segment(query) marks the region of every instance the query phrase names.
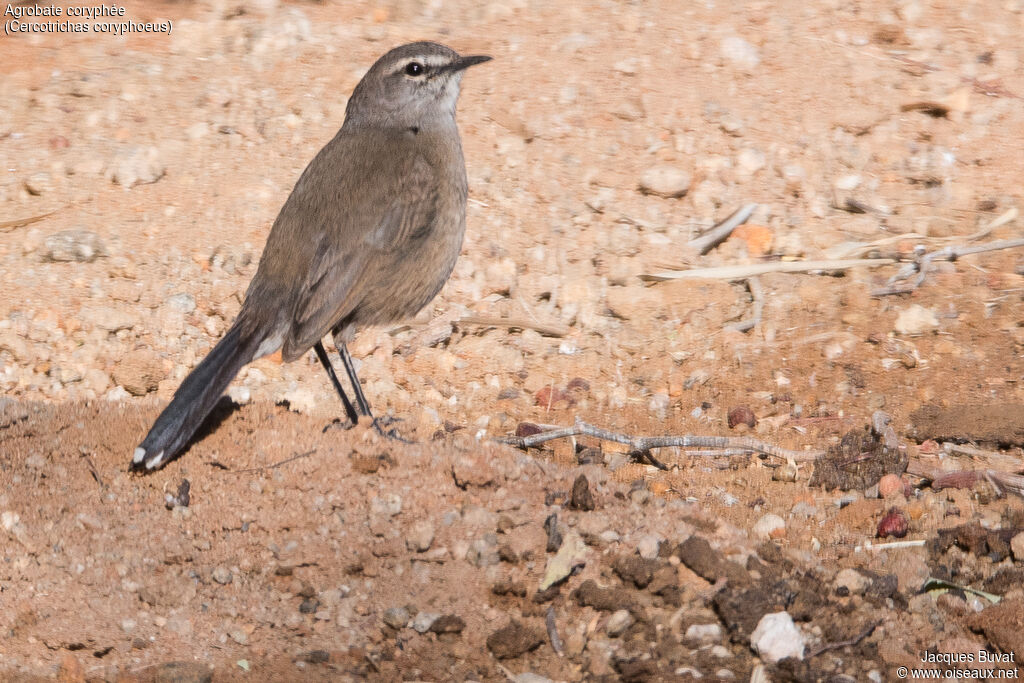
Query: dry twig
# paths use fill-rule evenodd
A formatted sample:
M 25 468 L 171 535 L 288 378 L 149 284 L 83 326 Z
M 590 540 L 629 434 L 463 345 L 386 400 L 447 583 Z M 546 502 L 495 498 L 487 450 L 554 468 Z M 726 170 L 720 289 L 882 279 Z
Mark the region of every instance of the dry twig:
M 975 241 L 986 236 L 996 229 L 1015 220 L 1019 215 L 1019 211 L 1016 207 L 1012 207 L 991 221 L 983 228 L 977 232 L 966 237 L 966 241 Z
M 948 246 L 942 249 L 927 253 L 922 253 L 914 262 L 904 265 L 895 275 L 890 278 L 885 287 L 873 291 L 871 295 L 877 297 L 898 294 L 904 294 L 912 292 L 918 288 L 924 281 L 931 263 L 937 261 L 954 261 L 964 256 L 974 254 L 1014 248 L 1024 247 L 1024 238 L 1020 239 L 1002 240 L 974 246 Z M 897 285 L 896 283 L 910 278 L 916 274 L 917 276 L 912 283 L 904 285 Z
M 102 489 L 106 489 L 106 485 L 102 478 L 91 457 L 90 453 L 86 452 L 81 454 L 81 455 L 85 460 L 92 476 L 97 483 Z
M 864 630 L 860 633 L 852 638 L 845 640 L 832 643 L 825 643 L 810 651 L 807 656 L 808 659 L 815 657 L 829 650 L 840 649 L 844 647 L 857 645 L 861 641 L 870 635 L 881 623 L 881 621 L 876 621 L 871 624 Z
M 696 251 L 701 255 L 705 255 L 718 245 L 727 239 L 736 228 L 746 222 L 758 206 L 755 202 L 743 206 L 721 222 L 702 235 L 688 242 L 687 246 Z
M 254 472 L 264 470 L 274 469 L 296 460 L 307 457 L 317 452 L 315 448 L 306 452 L 300 453 L 270 465 L 259 466 L 255 467 L 238 470 L 228 470 L 229 472 L 237 474 Z
M 532 329 L 545 336 L 562 337 L 569 334 L 569 329 L 565 326 L 556 323 L 548 324 L 529 320 L 525 318 L 499 317 L 494 318 L 474 315 L 467 315 L 458 319 L 456 324 L 479 325 L 491 327 L 498 327 L 528 329 Z
M 25 218 L 2 222 L 0 222 L 0 232 L 5 232 L 40 221 L 56 213 L 56 211 L 52 211 L 47 213 Z
M 1011 471 L 1019 471 L 1024 463 L 1019 457 L 1005 453 L 978 448 L 967 444 L 958 444 L 950 442 L 943 442 L 942 447 L 946 453 L 964 455 L 986 461 L 991 466 L 995 466 L 1002 470 Z
M 761 324 L 764 305 L 764 291 L 759 279 L 755 276 L 746 280 L 748 290 L 751 294 L 753 301 L 753 317 L 726 326 L 726 328 L 735 330 L 741 332 L 746 332 L 756 327 Z
M 800 273 L 816 271 L 833 272 L 859 267 L 878 267 L 895 263 L 894 259 L 842 259 L 838 260 L 790 261 L 783 261 L 763 263 L 665 271 L 649 274 L 643 274 L 639 276 L 641 280 L 656 282 L 677 279 L 710 279 L 741 280 L 760 275 L 772 273 Z
M 669 469 L 650 454 L 651 449 L 670 447 L 708 449 L 716 449 L 718 456 L 724 451 L 731 454 L 761 453 L 770 456 L 797 461 L 814 461 L 824 456 L 822 451 L 792 451 L 749 437 L 728 437 L 691 435 L 644 437 L 632 436 L 596 427 L 577 418 L 573 426 L 557 428 L 523 437 L 515 436 L 497 438 L 500 442 L 526 449 L 551 440 L 579 436 L 587 436 L 628 446 L 632 454 L 646 459 L 660 469 Z
M 553 607 L 549 606 L 545 618 L 546 629 L 551 643 L 552 648 L 557 655 L 561 657 L 564 653 L 563 645 L 557 630 L 557 626 L 555 614 Z
M 873 551 L 880 551 L 898 549 L 905 549 L 925 546 L 928 542 L 924 540 L 915 540 L 897 541 L 885 543 L 875 544 L 869 540 L 863 545 L 859 545 L 855 547 L 855 552 L 863 552 L 868 550 Z

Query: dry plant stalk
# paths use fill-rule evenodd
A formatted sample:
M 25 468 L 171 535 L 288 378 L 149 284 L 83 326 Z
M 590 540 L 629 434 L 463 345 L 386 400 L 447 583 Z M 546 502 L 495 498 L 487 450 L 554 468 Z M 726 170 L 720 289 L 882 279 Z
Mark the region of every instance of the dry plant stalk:
M 671 447 L 706 449 L 702 454 L 728 455 L 759 453 L 778 458 L 806 462 L 818 460 L 825 454 L 821 451 L 794 451 L 776 446 L 751 437 L 732 437 L 689 435 L 667 436 L 632 436 L 596 427 L 577 418 L 571 427 L 558 427 L 527 436 L 499 437 L 497 441 L 526 449 L 554 439 L 584 436 L 626 445 L 632 454 L 646 459 L 661 470 L 669 469 L 649 452 L 653 449 Z

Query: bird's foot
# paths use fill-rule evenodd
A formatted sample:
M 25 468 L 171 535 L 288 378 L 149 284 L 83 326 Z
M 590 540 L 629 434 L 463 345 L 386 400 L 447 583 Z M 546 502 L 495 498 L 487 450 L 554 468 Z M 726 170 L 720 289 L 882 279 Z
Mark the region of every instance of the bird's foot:
M 372 423 L 375 430 L 383 437 L 403 443 L 410 444 L 414 442 L 404 438 L 394 428 L 390 429 L 385 429 L 397 422 L 401 422 L 403 419 L 390 416 L 374 417 Z
M 414 442 L 404 438 L 394 428 L 388 429 L 391 425 L 403 421 L 403 419 L 391 416 L 384 416 L 380 417 L 371 418 L 370 423 L 375 431 L 381 436 L 393 440 L 408 444 L 414 443 Z M 343 420 L 339 418 L 335 418 L 321 430 L 323 434 L 331 430 L 337 428 L 348 430 L 356 426 L 349 420 Z
M 323 428 L 321 433 L 326 433 L 330 430 L 337 428 L 341 428 L 347 430 L 353 428 L 355 425 L 348 419 L 343 420 L 339 418 L 335 418 Z

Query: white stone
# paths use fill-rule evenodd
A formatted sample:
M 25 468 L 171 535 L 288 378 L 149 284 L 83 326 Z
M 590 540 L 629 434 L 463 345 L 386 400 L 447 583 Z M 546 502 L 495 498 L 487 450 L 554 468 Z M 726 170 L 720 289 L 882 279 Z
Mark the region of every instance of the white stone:
M 787 612 L 769 613 L 761 619 L 751 636 L 751 648 L 764 660 L 771 663 L 775 663 L 787 657 L 803 658 L 805 646 L 804 636 Z
M 317 403 L 313 392 L 307 388 L 300 387 L 282 394 L 278 402 L 288 401 L 289 410 L 302 414 L 310 415 L 315 410 Z
M 137 146 L 122 150 L 112 161 L 108 170 L 108 174 L 111 181 L 128 189 L 137 184 L 146 184 L 156 182 L 166 173 L 166 166 L 161 159 L 159 150 L 155 147 L 145 147 Z
M 851 568 L 847 568 L 840 571 L 836 576 L 834 584 L 837 588 L 844 587 L 848 590 L 850 594 L 862 594 L 867 588 L 871 581 L 858 571 Z
M 675 198 L 682 197 L 690 189 L 691 177 L 687 172 L 679 168 L 668 165 L 657 165 L 646 169 L 641 176 L 639 183 L 641 191 L 647 194 L 652 194 L 668 198 Z
M 643 559 L 653 559 L 657 558 L 659 549 L 662 539 L 656 535 L 648 534 L 641 538 L 637 545 L 638 552 Z
M 934 312 L 918 304 L 914 304 L 909 307 L 900 311 L 895 322 L 894 331 L 900 335 L 916 335 L 935 330 L 939 326 L 939 322 Z
M 606 626 L 606 630 L 609 636 L 614 637 L 619 637 L 631 626 L 634 620 L 628 610 L 620 609 L 613 613 L 608 619 Z
M 722 627 L 716 623 L 709 623 L 707 624 L 693 624 L 688 627 L 685 634 L 685 639 L 704 645 L 708 645 L 721 642 L 724 634 Z
M 836 179 L 834 185 L 837 190 L 844 191 L 849 191 L 854 189 L 860 185 L 862 180 L 861 176 L 858 174 L 846 174 Z
M 737 36 L 728 36 L 722 40 L 720 47 L 720 54 L 725 60 L 745 69 L 752 69 L 758 65 L 760 61 L 758 49 L 753 45 L 747 41 Z
M 764 153 L 754 148 L 745 148 L 739 152 L 737 159 L 737 163 L 740 169 L 748 175 L 752 175 L 766 166 L 766 157 Z
M 753 528 L 753 535 L 760 540 L 770 540 L 774 531 L 781 529 L 785 529 L 785 521 L 777 515 L 773 514 L 766 514 L 759 519 L 755 524 Z

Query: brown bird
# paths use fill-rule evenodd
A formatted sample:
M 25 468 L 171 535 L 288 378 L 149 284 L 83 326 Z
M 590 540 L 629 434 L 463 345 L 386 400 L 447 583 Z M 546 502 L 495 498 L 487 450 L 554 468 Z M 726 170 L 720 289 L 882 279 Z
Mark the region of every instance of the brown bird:
M 261 260 L 236 320 L 218 344 L 186 378 L 133 455 L 132 468 L 151 471 L 164 465 L 185 447 L 243 365 L 281 349 L 284 361 L 293 361 L 313 348 L 340 396 L 349 420 L 357 423 L 359 415 L 372 416 L 346 346 L 359 326 L 388 324 L 414 315 L 435 297 L 450 276 L 460 251 L 464 233 L 467 186 L 465 164 L 454 113 L 464 69 L 490 59 L 486 56 L 463 56 L 438 43 L 418 42 L 394 48 L 376 62 L 352 91 L 342 128 L 305 169 L 273 224 Z M 349 400 L 320 340 L 331 332 L 354 391 L 355 405 Z

